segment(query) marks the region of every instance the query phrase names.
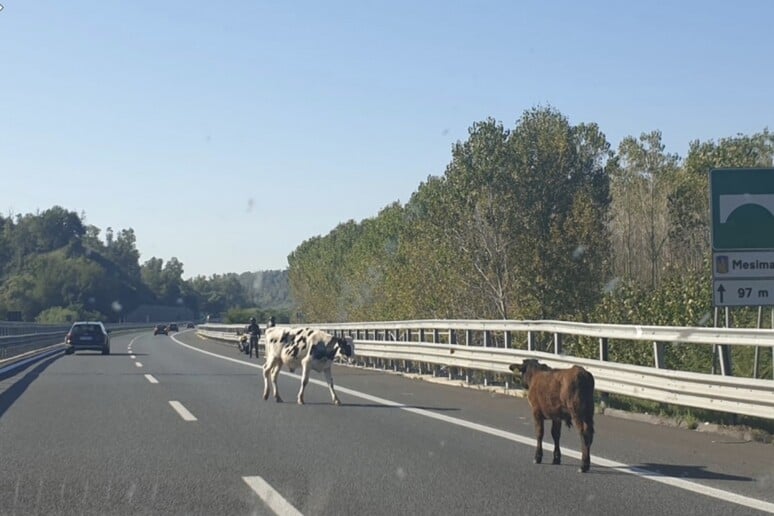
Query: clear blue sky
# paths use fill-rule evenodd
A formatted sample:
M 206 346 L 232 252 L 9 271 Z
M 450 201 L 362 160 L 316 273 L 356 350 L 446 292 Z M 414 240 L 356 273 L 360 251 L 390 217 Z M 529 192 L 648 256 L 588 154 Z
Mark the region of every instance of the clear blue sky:
M 342 221 L 367 219 L 395 200 L 404 204 L 427 176 L 443 174 L 453 142 L 465 139 L 470 124 L 491 116 L 512 128 L 523 111 L 538 104 L 557 107 L 572 123 L 597 122 L 615 147 L 623 137 L 660 128 L 668 151 L 684 156 L 690 142 L 761 131 L 774 121 L 774 1 L 586 2 L 449 1 L 303 2 L 236 0 L 227 2 L 0 0 L 0 189 L 2 213 L 30 213 L 57 205 L 86 214 L 86 221 L 103 229 L 135 228 L 141 259 L 178 257 L 185 265 L 185 276 L 286 268 L 288 255 L 304 240 L 327 233 Z

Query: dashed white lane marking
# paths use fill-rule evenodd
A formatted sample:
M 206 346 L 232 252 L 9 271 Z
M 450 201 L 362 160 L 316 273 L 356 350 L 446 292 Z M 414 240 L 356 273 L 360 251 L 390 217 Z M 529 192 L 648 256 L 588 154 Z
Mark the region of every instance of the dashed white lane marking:
M 131 355 L 130 358 L 132 359 L 136 359 L 136 355 Z
M 143 364 L 139 362 L 135 362 L 136 367 L 140 368 L 141 366 L 142 368 Z
M 197 421 L 197 418 L 189 411 L 178 401 L 169 401 L 169 403 L 172 407 L 180 416 L 184 421 Z
M 592 456 L 591 461 L 594 464 L 695 493 L 766 512 L 774 513 L 774 503 L 707 486 L 679 478 L 664 475 L 652 470 L 647 470 L 597 456 Z M 399 408 L 402 410 L 457 426 L 463 427 L 529 446 L 534 446 L 534 437 L 528 437 L 480 424 L 417 408 L 337 385 L 336 390 L 356 397 L 387 406 Z M 262 370 L 262 365 L 219 355 L 184 343 L 172 336 L 176 343 L 192 350 L 224 360 L 237 363 Z M 575 450 L 563 448 L 562 454 L 581 460 L 581 453 Z M 308 382 L 328 388 L 327 382 L 310 378 Z M 299 375 L 281 371 L 282 375 L 299 378 Z
M 247 476 L 242 478 L 250 487 L 264 502 L 273 512 L 279 516 L 302 516 L 302 514 L 260 476 Z
M 145 374 L 144 377 L 152 384 L 158 384 L 159 382 L 157 379 L 150 374 Z

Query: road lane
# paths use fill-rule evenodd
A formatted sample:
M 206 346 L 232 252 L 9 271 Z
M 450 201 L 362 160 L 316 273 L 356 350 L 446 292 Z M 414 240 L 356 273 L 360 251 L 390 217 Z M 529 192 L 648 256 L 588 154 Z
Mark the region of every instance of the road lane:
M 261 503 L 254 503 L 240 478 L 232 481 L 226 460 L 210 472 L 191 449 L 207 448 L 200 431 L 181 419 L 169 404 L 170 398 L 161 383 L 151 385 L 126 352 L 131 336 L 115 336 L 109 356 L 84 351 L 68 356 L 60 355 L 19 372 L 0 383 L 0 514 L 271 514 Z M 133 352 L 151 365 L 159 347 L 168 337 L 155 342 L 142 334 L 134 341 Z M 213 478 L 224 477 L 220 490 L 211 492 Z
M 513 404 L 517 403 L 527 406 L 524 401 L 511 398 L 462 389 L 441 387 L 421 382 L 416 382 L 377 373 L 356 369 L 337 368 L 335 376 L 339 386 L 355 384 L 360 391 L 369 389 L 373 392 L 401 394 L 410 399 L 408 403 L 415 407 L 421 407 L 443 414 L 450 414 L 455 417 L 464 417 L 482 410 L 489 414 L 489 418 L 501 422 L 505 413 L 508 421 L 506 429 L 510 431 L 514 430 Z M 766 459 L 772 457 L 772 448 L 760 445 L 755 453 L 742 453 L 742 456 L 752 460 L 750 469 L 758 471 L 759 477 L 723 472 L 722 468 L 712 471 L 697 465 L 694 456 L 693 461 L 681 463 L 673 460 L 681 456 L 672 454 L 664 457 L 663 462 L 656 457 L 650 457 L 650 461 L 638 461 L 626 463 L 638 465 L 642 468 L 649 465 L 651 470 L 645 474 L 656 476 L 655 468 L 659 467 L 667 471 L 674 471 L 683 480 L 706 480 L 708 484 L 715 482 L 721 484 L 721 488 L 745 486 L 740 491 L 755 498 L 771 497 L 771 492 L 766 485 L 770 478 L 772 463 Z M 352 419 L 365 412 L 385 407 L 372 403 L 363 403 L 362 399 L 349 399 L 341 409 L 345 411 L 353 408 L 358 414 L 347 412 L 345 418 L 356 429 L 352 433 L 387 436 L 394 435 L 402 435 L 407 439 L 411 434 L 406 435 L 402 430 L 408 427 L 409 423 L 400 423 L 393 429 L 395 421 L 402 421 L 393 410 L 381 410 L 382 413 L 389 413 L 389 417 L 374 428 L 363 428 L 369 423 Z M 522 453 L 523 460 L 517 465 L 529 464 L 533 451 L 531 443 L 532 425 L 526 418 L 518 423 L 526 432 L 531 445 L 514 447 L 510 444 L 498 442 L 498 457 L 505 453 L 508 459 L 502 465 L 503 471 L 512 470 L 517 457 L 515 452 Z M 327 389 L 319 386 L 315 389 L 310 385 L 308 402 L 321 404 L 314 405 L 315 409 L 326 407 L 334 409 L 320 413 L 315 410 L 313 424 L 321 425 L 332 414 L 335 421 L 342 418 L 330 404 Z M 178 338 L 209 351 L 226 355 L 231 359 L 242 359 L 232 347 L 211 341 L 205 342 L 192 338 L 189 334 Z M 286 399 L 293 399 L 298 386 L 298 379 L 282 377 L 280 387 Z M 631 424 L 631 422 L 599 417 L 599 424 L 604 429 L 609 422 L 614 429 L 619 423 Z M 636 449 L 637 445 L 617 437 L 618 444 L 614 444 L 610 449 L 615 449 L 620 446 L 625 450 Z M 577 437 L 575 432 L 565 432 L 565 442 L 574 447 Z M 262 380 L 257 377 L 255 382 L 247 390 L 259 391 L 262 386 Z M 660 492 L 663 488 L 651 482 L 644 482 L 656 492 Z M 308 407 L 298 407 L 303 411 L 296 414 L 304 416 L 313 411 Z M 698 435 L 699 439 L 693 446 L 703 446 L 706 435 Z M 670 430 L 648 425 L 638 425 L 647 429 Z M 397 466 L 396 472 L 406 472 L 406 466 Z M 440 425 L 444 429 L 434 432 L 439 434 L 448 430 L 446 425 Z M 566 459 L 567 464 L 577 467 L 577 462 Z M 632 495 L 642 493 L 643 488 L 631 491 Z M 737 463 L 740 455 L 736 455 L 732 465 Z M 529 468 L 544 468 L 544 466 L 533 466 L 530 463 Z M 375 384 L 380 384 L 377 391 L 372 390 Z M 262 411 L 260 403 L 256 407 L 257 411 Z M 594 513 L 600 513 L 601 507 L 597 507 Z M 373 420 L 376 416 L 369 414 L 368 418 Z M 612 489 L 611 492 L 618 493 L 619 489 Z M 535 469 L 528 469 L 529 474 L 533 473 Z M 229 417 L 224 413 L 218 417 Z M 739 468 L 730 468 L 744 470 L 746 466 Z M 440 404 L 439 400 L 449 400 Z M 772 506 L 761 504 L 764 508 Z M 338 391 L 343 394 L 343 387 Z M 714 507 L 713 502 L 709 502 L 710 506 Z M 387 449 L 393 449 L 385 444 Z M 397 444 L 397 450 L 402 446 Z M 688 434 L 694 433 L 681 431 Z

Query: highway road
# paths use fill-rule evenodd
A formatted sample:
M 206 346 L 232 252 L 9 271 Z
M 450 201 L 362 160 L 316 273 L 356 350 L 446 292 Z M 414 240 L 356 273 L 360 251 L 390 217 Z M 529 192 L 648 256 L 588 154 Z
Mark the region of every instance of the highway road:
M 526 400 L 477 390 L 446 386 L 361 368 L 336 366 L 333 373 L 342 407 L 333 406 L 321 376 L 313 372 L 304 407 L 294 403 L 299 381 L 297 375 L 282 374 L 279 385 L 286 403 L 263 400 L 259 361 L 240 355 L 232 344 L 202 339 L 190 330 L 167 336 L 153 336 L 150 331 L 113 336 L 111 356 L 83 351 L 67 357 L 60 353 L 0 375 L 0 514 L 234 514 L 377 515 L 386 514 L 662 515 L 673 514 L 734 515 L 774 513 L 774 445 L 741 441 L 721 435 L 659 426 L 597 415 L 591 472 L 579 474 L 579 440 L 575 430 L 563 429 L 564 464 L 550 466 L 550 432 L 545 446 L 549 464 L 533 465 L 533 428 Z

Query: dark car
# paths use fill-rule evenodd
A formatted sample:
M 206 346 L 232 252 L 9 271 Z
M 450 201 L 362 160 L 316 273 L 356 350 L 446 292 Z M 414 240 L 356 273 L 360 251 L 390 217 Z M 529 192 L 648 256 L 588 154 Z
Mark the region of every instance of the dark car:
M 155 326 L 153 336 L 161 334 L 168 335 L 168 331 L 166 326 L 162 324 L 159 324 Z
M 169 323 L 168 327 L 167 328 L 168 332 L 171 331 L 175 331 L 175 332 L 179 331 L 178 324 L 174 323 Z
M 187 322 L 186 328 L 195 328 L 195 327 L 194 323 L 190 322 L 188 324 Z
M 102 322 L 95 321 L 74 322 L 65 338 L 65 354 L 72 354 L 78 349 L 99 350 L 104 355 L 110 354 L 110 344 L 109 331 L 104 326 Z

